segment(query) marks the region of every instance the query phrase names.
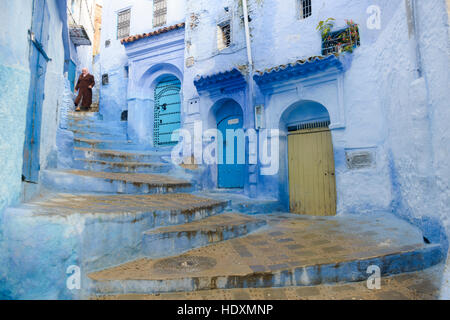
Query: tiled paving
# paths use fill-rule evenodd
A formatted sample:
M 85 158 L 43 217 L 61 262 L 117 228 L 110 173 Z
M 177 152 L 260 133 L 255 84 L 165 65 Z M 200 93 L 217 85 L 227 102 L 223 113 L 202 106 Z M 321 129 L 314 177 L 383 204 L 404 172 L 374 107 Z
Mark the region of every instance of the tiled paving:
M 192 292 L 181 292 L 144 295 L 133 294 L 92 297 L 92 299 L 109 300 L 430 300 L 438 298 L 441 279 L 439 275 L 442 274 L 443 264 L 427 269 L 423 271 L 387 277 L 381 279 L 381 285 L 380 289 L 368 289 L 366 281 L 332 285 L 309 286 L 303 287 L 269 288 L 232 289 L 226 290 L 211 290 Z
M 163 272 L 154 268 L 155 264 L 161 263 L 161 259 L 141 259 L 88 275 L 93 279 L 99 281 L 116 280 L 160 280 L 190 278 L 213 278 L 219 276 L 248 276 L 255 272 L 271 272 L 294 268 L 300 266 L 310 266 L 326 264 L 338 264 L 343 262 L 402 253 L 425 247 L 421 233 L 406 223 L 391 217 L 373 217 L 357 216 L 322 218 L 282 214 L 264 216 L 268 221 L 270 228 L 239 239 L 235 239 L 201 248 L 192 250 L 184 255 L 187 259 L 192 259 L 205 257 L 212 258 L 216 262 L 214 266 L 200 271 L 192 271 L 186 270 L 181 267 L 177 271 Z M 392 232 L 385 231 L 395 223 L 399 230 Z M 356 231 L 347 231 L 353 227 Z

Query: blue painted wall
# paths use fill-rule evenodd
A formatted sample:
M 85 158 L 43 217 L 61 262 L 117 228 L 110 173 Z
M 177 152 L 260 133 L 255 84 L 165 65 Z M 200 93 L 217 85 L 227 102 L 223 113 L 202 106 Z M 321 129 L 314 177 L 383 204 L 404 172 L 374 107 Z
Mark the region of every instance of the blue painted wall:
M 6 277 L 14 278 L 16 269 L 9 267 L 10 247 L 4 236 L 3 221 L 3 213 L 5 208 L 18 202 L 23 198 L 27 198 L 29 189 L 23 186 L 21 182 L 28 92 L 30 83 L 30 68 L 29 64 L 30 44 L 27 36 L 32 20 L 32 1 L 23 0 L 3 2 L 0 5 L 0 18 L 8 28 L 2 28 L 0 34 L 0 79 L 4 84 L 0 89 L 0 158 L 2 170 L 0 172 L 0 298 L 11 298 L 17 294 L 4 285 Z M 56 165 L 56 130 L 58 123 L 58 109 L 61 104 L 64 81 L 64 57 L 68 49 L 68 42 L 63 41 L 63 27 L 67 22 L 65 1 L 47 0 L 50 16 L 50 39 L 47 54 L 52 60 L 47 66 L 45 93 L 42 113 L 41 130 L 40 155 L 40 168 L 48 168 Z

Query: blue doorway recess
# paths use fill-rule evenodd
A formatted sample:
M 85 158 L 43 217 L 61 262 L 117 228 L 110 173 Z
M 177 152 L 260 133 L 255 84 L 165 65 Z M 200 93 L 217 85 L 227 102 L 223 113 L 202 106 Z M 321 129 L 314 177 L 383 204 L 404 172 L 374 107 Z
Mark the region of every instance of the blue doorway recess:
M 239 144 L 235 135 L 234 138 L 234 143 L 231 141 L 227 141 L 227 130 L 235 130 L 243 128 L 243 115 L 233 115 L 227 117 L 219 122 L 217 126 L 223 137 L 223 147 L 222 152 L 220 152 L 221 148 L 218 148 L 218 157 L 223 159 L 223 163 L 218 165 L 218 188 L 243 188 L 245 180 L 245 164 L 238 164 L 238 146 Z M 233 144 L 234 150 L 234 158 L 231 164 L 230 162 L 230 158 L 227 164 L 227 147 L 231 147 Z M 245 136 L 244 138 L 244 150 L 239 150 L 244 153 L 245 158 Z
M 69 60 L 68 75 L 69 83 L 70 81 L 71 91 L 73 92 L 75 87 L 76 75 L 76 67 L 75 63 L 71 60 Z
M 181 87 L 181 83 L 179 79 L 172 75 L 167 75 L 160 79 L 155 89 L 154 127 L 154 145 L 157 146 L 172 145 L 177 144 L 178 140 L 174 135 L 175 141 L 172 141 L 172 135 L 174 131 L 180 128 L 181 122 L 181 100 L 180 95 Z
M 44 98 L 45 79 L 47 68 L 47 64 L 50 60 L 46 53 L 49 37 L 49 25 L 50 17 L 47 4 L 47 0 L 34 1 L 33 13 L 31 30 L 29 31 L 30 41 L 30 67 L 31 75 L 28 102 L 26 126 L 23 159 L 22 181 L 37 183 L 39 178 L 40 163 L 39 158 L 41 127 L 42 110 Z

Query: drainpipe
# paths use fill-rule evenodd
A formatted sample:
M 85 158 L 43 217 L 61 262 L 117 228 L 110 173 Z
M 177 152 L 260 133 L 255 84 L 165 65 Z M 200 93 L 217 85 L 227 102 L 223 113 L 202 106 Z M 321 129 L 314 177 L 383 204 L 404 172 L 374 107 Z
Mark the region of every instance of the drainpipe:
M 243 5 L 244 21 L 245 32 L 246 42 L 247 54 L 249 69 L 249 95 L 248 99 L 251 107 L 254 108 L 254 84 L 253 79 L 254 69 L 252 55 L 251 43 L 249 25 L 248 13 L 247 0 L 242 0 Z
M 245 29 L 246 40 L 247 54 L 250 70 L 253 71 L 253 64 L 251 46 L 250 35 L 249 26 L 248 13 L 247 0 L 242 0 L 243 4 L 244 23 Z
M 249 25 L 247 0 L 242 0 L 244 18 L 244 22 L 246 42 L 247 54 L 249 69 L 249 82 L 248 103 L 250 107 L 250 111 L 251 109 L 254 117 L 255 116 L 254 107 L 255 107 L 254 102 L 254 79 L 253 81 L 254 68 L 252 56 L 251 43 Z M 251 198 L 255 198 L 257 195 L 255 185 L 254 188 L 250 187 L 249 194 Z M 255 125 L 256 119 L 253 120 L 253 126 Z M 257 181 L 259 179 L 256 177 Z M 257 173 L 252 173 L 255 174 Z
M 419 32 L 420 32 L 418 20 L 417 9 L 417 1 L 415 0 L 407 0 L 407 3 L 410 10 L 410 18 L 412 31 L 414 35 L 414 40 L 416 55 L 416 69 L 418 78 L 422 78 L 422 58 L 420 49 L 419 38 Z

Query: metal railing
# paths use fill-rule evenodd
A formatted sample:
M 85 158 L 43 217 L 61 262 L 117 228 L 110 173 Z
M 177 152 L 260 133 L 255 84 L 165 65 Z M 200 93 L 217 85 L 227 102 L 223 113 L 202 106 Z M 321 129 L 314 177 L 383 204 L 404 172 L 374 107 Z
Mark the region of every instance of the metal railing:
M 322 40 L 322 55 L 325 56 L 332 54 L 339 54 L 345 51 L 352 52 L 354 48 L 360 46 L 360 40 L 359 29 L 357 25 L 353 25 L 355 26 L 350 26 L 345 29 L 333 32 L 330 33 L 327 37 Z

